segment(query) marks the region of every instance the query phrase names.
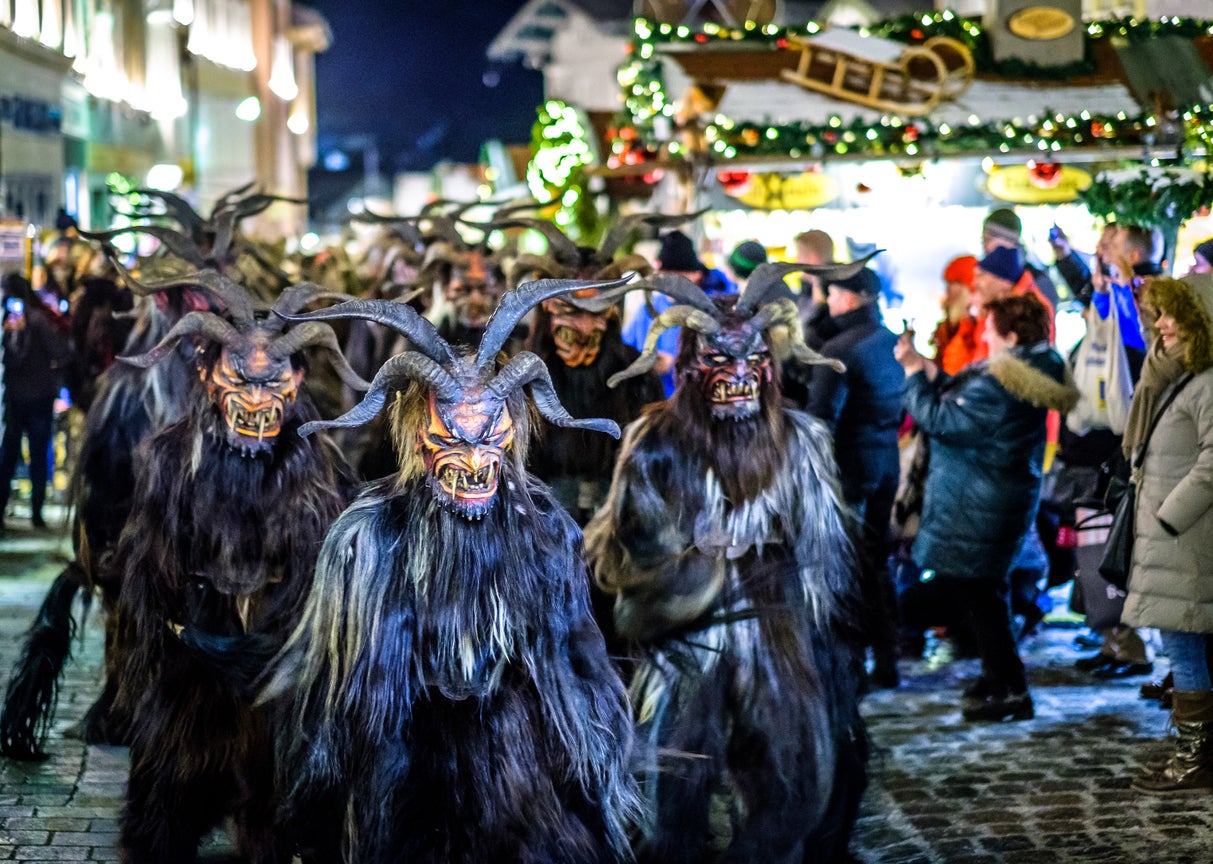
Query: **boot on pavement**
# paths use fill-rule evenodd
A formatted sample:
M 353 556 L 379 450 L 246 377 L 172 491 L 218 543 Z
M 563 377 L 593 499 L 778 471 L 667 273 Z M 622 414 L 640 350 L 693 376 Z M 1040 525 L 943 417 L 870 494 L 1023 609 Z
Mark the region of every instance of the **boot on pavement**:
M 1132 787 L 1138 791 L 1162 794 L 1196 792 L 1213 793 L 1213 691 L 1185 691 L 1175 690 L 1173 694 L 1172 722 L 1176 735 L 1172 752 L 1163 767 L 1147 765 L 1145 771 L 1134 779 Z

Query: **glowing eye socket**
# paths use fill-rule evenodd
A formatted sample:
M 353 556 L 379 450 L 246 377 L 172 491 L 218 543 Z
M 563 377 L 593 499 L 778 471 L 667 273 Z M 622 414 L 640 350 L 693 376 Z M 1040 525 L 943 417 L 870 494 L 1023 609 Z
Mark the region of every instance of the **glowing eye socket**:
M 762 362 L 766 354 L 760 352 L 756 352 L 749 355 L 747 359 L 749 362 L 754 363 Z
M 708 356 L 708 361 L 714 365 L 722 365 L 731 362 L 732 358 L 725 354 L 715 353 Z

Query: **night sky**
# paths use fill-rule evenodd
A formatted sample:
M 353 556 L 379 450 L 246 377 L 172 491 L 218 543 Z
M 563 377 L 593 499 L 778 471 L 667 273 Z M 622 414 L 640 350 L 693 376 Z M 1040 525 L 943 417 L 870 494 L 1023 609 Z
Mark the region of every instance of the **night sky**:
M 333 147 L 357 147 L 347 137 L 370 133 L 376 139 L 384 172 L 428 169 L 441 160 L 475 162 L 483 140 L 496 137 L 510 144 L 528 141 L 542 95 L 542 76 L 516 62 L 502 66 L 489 63 L 485 54 L 488 45 L 526 0 L 361 0 L 311 0 L 310 4 L 324 15 L 333 30 L 333 46 L 316 57 L 318 125 L 321 155 Z

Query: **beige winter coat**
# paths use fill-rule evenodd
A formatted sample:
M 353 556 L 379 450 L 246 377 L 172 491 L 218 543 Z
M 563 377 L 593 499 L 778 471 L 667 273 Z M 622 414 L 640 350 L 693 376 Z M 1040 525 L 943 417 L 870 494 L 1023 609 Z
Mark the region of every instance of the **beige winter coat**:
M 1165 411 L 1148 446 L 1138 490 L 1133 563 L 1122 623 L 1188 632 L 1213 633 L 1213 369 L 1208 369 L 1193 378 Z M 1177 531 L 1174 537 L 1162 527 L 1163 522 Z

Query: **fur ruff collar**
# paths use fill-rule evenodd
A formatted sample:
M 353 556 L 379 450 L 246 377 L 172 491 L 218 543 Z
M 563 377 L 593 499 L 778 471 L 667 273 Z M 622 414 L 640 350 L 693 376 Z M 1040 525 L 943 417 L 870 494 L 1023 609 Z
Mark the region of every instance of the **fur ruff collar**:
M 1034 406 L 1066 413 L 1073 409 L 1079 399 L 1079 393 L 1073 385 L 1068 369 L 1063 381 L 1059 381 L 1025 360 L 1017 352 L 1007 351 L 990 358 L 987 371 L 1013 396 Z

